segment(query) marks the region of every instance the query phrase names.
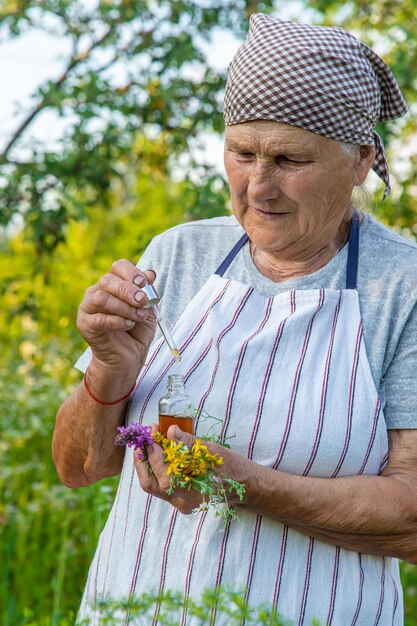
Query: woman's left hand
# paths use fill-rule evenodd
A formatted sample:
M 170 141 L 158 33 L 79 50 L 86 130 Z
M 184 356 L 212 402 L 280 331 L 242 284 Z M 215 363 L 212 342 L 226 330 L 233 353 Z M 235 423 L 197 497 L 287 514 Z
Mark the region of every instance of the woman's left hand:
M 184 514 L 189 514 L 199 507 L 203 499 L 201 494 L 194 489 L 178 488 L 170 496 L 167 492 L 170 484 L 170 477 L 167 473 L 163 457 L 163 449 L 156 443 L 147 447 L 148 461 L 152 472 L 149 472 L 148 464 L 141 461 L 135 453 L 134 461 L 140 484 L 145 492 L 168 502 Z M 246 473 L 245 468 L 251 461 L 232 451 L 217 444 L 204 441 L 204 443 L 212 454 L 217 454 L 223 458 L 223 462 L 219 469 L 219 474 L 232 478 L 240 482 L 244 482 L 243 477 Z M 177 426 L 171 426 L 168 430 L 167 437 L 177 443 L 181 441 L 191 449 L 196 437 L 182 431 Z M 152 433 L 158 432 L 159 428 L 157 424 L 150 424 Z M 240 502 L 237 498 L 235 503 L 231 497 L 228 503 L 233 504 Z
M 223 457 L 220 473 L 245 485 L 245 496 L 241 504 L 256 514 L 264 515 L 308 536 L 356 552 L 395 557 L 417 565 L 417 429 L 389 430 L 389 461 L 379 476 L 359 475 L 332 478 L 301 476 L 262 466 L 233 451 L 213 443 L 207 443 L 208 450 Z M 199 493 L 194 490 L 178 489 L 170 496 L 166 493 L 170 480 L 163 462 L 162 449 L 155 444 L 149 450 L 149 458 L 154 474 L 149 476 L 146 464 L 135 461 L 141 485 L 144 490 L 169 502 L 183 513 L 188 514 L 198 507 L 202 499 Z M 195 438 L 171 426 L 167 436 L 175 441 L 182 441 L 191 448 Z M 153 432 L 159 430 L 155 423 Z

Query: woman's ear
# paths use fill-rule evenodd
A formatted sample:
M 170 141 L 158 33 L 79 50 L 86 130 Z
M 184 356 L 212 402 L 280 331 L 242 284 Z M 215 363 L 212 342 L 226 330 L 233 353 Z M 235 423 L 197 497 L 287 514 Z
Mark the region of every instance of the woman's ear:
M 374 146 L 360 145 L 359 149 L 355 158 L 355 162 L 353 180 L 353 184 L 356 186 L 360 186 L 365 180 L 375 160 L 376 150 Z

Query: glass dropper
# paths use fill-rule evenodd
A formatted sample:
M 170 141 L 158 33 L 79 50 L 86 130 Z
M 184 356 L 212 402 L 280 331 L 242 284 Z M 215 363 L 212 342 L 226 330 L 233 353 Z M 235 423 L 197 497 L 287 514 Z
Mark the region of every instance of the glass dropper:
M 160 299 L 153 285 L 146 284 L 142 289 L 148 299 L 148 303 L 143 308 L 151 308 L 153 311 L 159 328 L 172 354 L 177 361 L 180 362 L 181 358 L 179 350 L 175 343 L 175 342 L 169 329 L 164 321 L 158 305 L 160 301 Z
M 181 356 L 170 331 L 162 317 L 158 304 L 156 304 L 151 307 L 153 311 L 160 330 L 171 352 L 177 361 L 177 362 L 181 362 Z

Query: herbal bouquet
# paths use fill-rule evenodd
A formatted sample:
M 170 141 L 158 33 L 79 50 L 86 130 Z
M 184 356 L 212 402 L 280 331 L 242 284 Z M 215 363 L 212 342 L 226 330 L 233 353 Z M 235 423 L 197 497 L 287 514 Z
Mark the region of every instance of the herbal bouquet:
M 167 493 L 172 494 L 178 486 L 189 490 L 194 489 L 202 494 L 203 498 L 202 502 L 195 512 L 206 510 L 210 507 L 214 509 L 216 516 L 222 516 L 225 525 L 229 519 L 238 519 L 234 509 L 229 505 L 228 494 L 235 494 L 242 501 L 245 490 L 244 485 L 232 479 L 220 475 L 217 470 L 223 464 L 223 458 L 219 455 L 210 453 L 202 438 L 196 438 L 191 448 L 187 447 L 183 442 L 174 442 L 158 432 L 152 435 L 150 427 L 134 423 L 126 427 L 118 427 L 119 433 L 114 441 L 118 445 L 132 447 L 138 454 L 139 459 L 143 462 L 148 463 L 148 469 L 151 471 L 145 446 L 157 444 L 161 446 L 167 468 L 167 473 L 170 477 L 170 483 Z M 210 441 L 214 441 L 211 436 Z

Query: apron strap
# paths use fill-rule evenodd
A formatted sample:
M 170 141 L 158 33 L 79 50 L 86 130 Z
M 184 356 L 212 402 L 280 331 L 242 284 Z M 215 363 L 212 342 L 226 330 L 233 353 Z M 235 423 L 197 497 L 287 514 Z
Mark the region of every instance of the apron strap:
M 228 268 L 238 253 L 248 240 L 248 235 L 245 233 L 238 241 L 214 273 L 222 277 L 224 273 Z
M 359 254 L 359 238 L 360 222 L 358 213 L 355 209 L 353 213 L 349 233 L 348 254 L 346 274 L 346 289 L 356 289 L 357 283 L 358 264 Z
M 356 289 L 358 268 L 359 246 L 359 232 L 360 224 L 358 211 L 354 210 L 352 217 L 349 233 L 348 253 L 346 279 L 346 289 Z M 222 277 L 238 253 L 248 240 L 248 235 L 245 233 L 238 241 L 222 262 L 215 272 L 215 274 Z

